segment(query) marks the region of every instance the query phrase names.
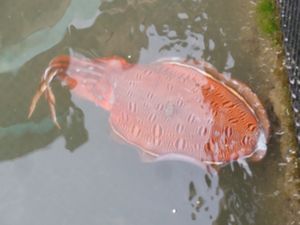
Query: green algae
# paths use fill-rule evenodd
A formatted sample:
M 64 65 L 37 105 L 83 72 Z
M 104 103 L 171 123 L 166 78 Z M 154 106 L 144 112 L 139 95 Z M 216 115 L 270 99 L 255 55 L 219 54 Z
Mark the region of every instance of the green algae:
M 259 27 L 261 31 L 272 39 L 273 39 L 275 43 L 279 43 L 278 42 L 280 38 L 280 29 L 278 12 L 275 0 L 259 0 L 256 7 L 257 21 Z

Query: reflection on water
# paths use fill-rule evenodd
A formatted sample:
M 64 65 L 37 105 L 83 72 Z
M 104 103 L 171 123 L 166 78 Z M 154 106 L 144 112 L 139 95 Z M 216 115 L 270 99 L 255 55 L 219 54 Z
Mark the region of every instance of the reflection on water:
M 22 1 L 13 1 L 1 9 L 4 9 L 2 15 L 9 24 L 13 23 L 15 25 L 13 30 L 10 26 L 6 26 L 4 22 L 0 24 L 1 31 L 0 44 L 1 49 L 0 58 L 0 72 L 4 72 L 17 69 L 33 57 L 51 48 L 55 45 L 59 43 L 64 36 L 70 25 L 80 28 L 84 28 L 90 26 L 100 13 L 98 9 L 100 3 L 99 0 L 90 0 L 88 5 L 83 9 L 81 6 L 82 2 L 79 0 L 72 0 L 70 3 L 69 0 L 58 1 L 56 0 L 51 2 L 43 0 L 42 5 L 40 1 L 33 0 L 28 4 Z
M 257 35 L 245 38 L 244 30 L 250 28 L 251 12 L 251 1 L 195 0 L 178 1 L 168 0 L 150 0 L 136 1 L 132 0 L 94 1 L 44 1 L 40 13 L 44 23 L 9 32 L 11 27 L 18 27 L 18 21 L 9 18 L 22 18 L 22 12 L 27 12 L 25 20 L 35 21 L 36 0 L 18 1 L 18 5 L 8 1 L 0 7 L 0 27 L 6 28 L 0 30 L 0 100 L 1 104 L 0 113 L 0 175 L 1 197 L 0 210 L 0 224 L 26 225 L 43 224 L 208 224 L 283 224 L 284 216 L 279 213 L 285 208 L 281 203 L 282 192 L 276 188 L 277 176 L 281 171 L 277 164 L 279 160 L 276 136 L 272 138 L 267 157 L 259 163 L 247 165 L 251 173 L 237 164 L 227 165 L 214 175 L 187 163 L 171 161 L 148 164 L 141 162 L 134 147 L 127 145 L 112 135 L 108 122 L 108 114 L 90 103 L 85 102 L 70 94 L 69 90 L 54 82 L 53 88 L 57 98 L 57 113 L 63 130 L 56 130 L 49 117 L 47 104 L 42 100 L 32 120 L 28 121 L 26 117 L 29 103 L 35 91 L 41 75 L 47 64 L 54 56 L 75 51 L 93 57 L 120 55 L 133 62 L 148 62 L 165 57 L 172 57 L 204 59 L 217 67 L 217 69 L 248 83 L 262 96 L 267 86 L 257 79 L 266 76 L 268 71 L 261 71 L 257 59 L 260 53 L 257 49 Z M 261 99 L 266 100 L 265 94 Z
M 189 199 L 191 206 L 193 209 L 191 215 L 191 220 L 197 220 L 197 219 L 206 224 L 211 224 L 216 219 L 219 214 L 219 209 L 218 205 L 223 196 L 223 192 L 219 189 L 218 175 L 205 174 L 200 185 L 196 185 L 193 180 L 189 183 Z
M 109 139 L 101 138 L 91 140 L 83 151 L 76 151 L 73 155 L 63 150 L 63 140 L 59 139 L 50 145 L 45 152 L 39 152 L 22 158 L 16 162 L 5 162 L 0 165 L 2 191 L 0 195 L 1 201 L 1 224 L 97 224 L 101 223 L 112 224 L 191 224 L 191 211 L 205 224 L 210 224 L 218 215 L 218 205 L 223 192 L 219 190 L 217 177 L 210 177 L 211 183 L 207 184 L 204 172 L 195 167 L 174 162 L 151 164 L 140 163 L 137 157 L 131 149 L 125 146 L 119 146 Z M 187 190 L 192 179 L 197 193 L 196 198 L 202 196 L 204 202 L 201 209 L 196 210 L 192 204 L 197 199 L 188 199 Z M 95 143 L 100 148 L 94 148 Z M 115 158 L 112 163 L 110 157 Z M 111 149 L 104 147 L 109 145 Z

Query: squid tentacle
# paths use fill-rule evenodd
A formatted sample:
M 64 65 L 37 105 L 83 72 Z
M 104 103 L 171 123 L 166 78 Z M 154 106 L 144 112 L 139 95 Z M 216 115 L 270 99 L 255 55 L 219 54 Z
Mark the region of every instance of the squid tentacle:
M 31 103 L 29 107 L 29 110 L 27 118 L 30 119 L 35 110 L 38 102 L 41 96 L 44 95 L 49 106 L 52 120 L 54 124 L 55 124 L 57 128 L 61 129 L 61 127 L 58 122 L 57 119 L 55 105 L 56 102 L 54 93 L 53 92 L 50 85 L 52 81 L 55 77 L 59 77 L 62 81 L 63 77 L 60 70 L 56 68 L 53 69 L 53 68 L 49 66 L 45 71 L 42 77 L 39 85 L 35 94 L 32 99 Z

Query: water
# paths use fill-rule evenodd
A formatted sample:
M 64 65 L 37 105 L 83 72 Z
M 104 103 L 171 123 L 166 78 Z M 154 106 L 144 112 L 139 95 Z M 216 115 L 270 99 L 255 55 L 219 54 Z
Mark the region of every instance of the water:
M 180 1 L 168 0 L 125 0 L 105 1 L 93 0 L 86 2 L 78 0 L 62 1 L 4 1 L 0 3 L 0 116 L 0 225 L 71 224 L 109 224 L 113 225 L 150 224 L 243 224 L 285 224 L 287 218 L 282 212 L 286 209 L 285 194 L 280 185 L 284 171 L 282 164 L 277 136 L 272 136 L 267 157 L 258 163 L 234 163 L 223 168 L 216 174 L 211 174 L 192 164 L 176 161 L 166 161 L 154 163 L 143 163 L 134 147 L 123 142 L 111 132 L 108 122 L 108 113 L 88 102 L 83 101 L 55 82 L 53 87 L 57 100 L 57 113 L 63 130 L 56 129 L 49 118 L 48 107 L 44 100 L 40 102 L 32 119 L 27 121 L 28 106 L 38 84 L 41 74 L 52 57 L 62 54 L 83 54 L 90 57 L 121 56 L 135 63 L 147 63 L 163 57 L 173 57 L 203 59 L 211 63 L 219 70 L 248 84 L 257 92 L 266 105 L 270 106 L 267 94 L 271 86 L 266 76 L 272 66 L 260 61 L 263 57 L 258 43 L 259 37 L 253 23 L 253 7 L 251 1 L 195 0 Z M 270 110 L 271 118 L 275 117 Z

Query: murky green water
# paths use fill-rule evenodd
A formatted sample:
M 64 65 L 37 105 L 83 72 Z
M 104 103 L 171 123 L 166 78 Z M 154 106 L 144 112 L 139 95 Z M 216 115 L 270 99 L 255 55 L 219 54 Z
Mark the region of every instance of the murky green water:
M 54 82 L 53 89 L 57 98 L 57 110 L 62 130 L 55 128 L 49 117 L 48 107 L 45 101 L 41 101 L 32 119 L 26 118 L 30 101 L 36 89 L 42 73 L 50 60 L 56 55 L 80 53 L 90 57 L 100 57 L 116 55 L 122 56 L 133 62 L 147 63 L 164 57 L 174 57 L 203 59 L 216 66 L 218 70 L 232 75 L 248 84 L 254 89 L 270 109 L 270 103 L 266 94 L 272 85 L 267 82 L 266 73 L 257 59 L 261 57 L 261 52 L 257 43 L 258 37 L 253 29 L 253 9 L 251 1 L 197 0 L 176 1 L 172 0 L 129 0 L 101 1 L 97 0 L 43 1 L 30 0 L 24 1 L 5 1 L 0 2 L 0 161 L 0 225 L 26 225 L 79 224 L 98 225 L 199 224 L 258 225 L 285 224 L 283 193 L 278 187 L 282 170 L 277 137 L 272 138 L 266 158 L 260 162 L 241 165 L 235 163 L 222 168 L 218 175 L 211 175 L 199 168 L 186 162 L 168 161 L 153 163 L 143 163 L 134 147 L 124 143 L 112 133 L 108 123 L 108 113 L 101 109 L 72 95 L 67 89 Z M 270 110 L 271 118 L 275 117 Z

